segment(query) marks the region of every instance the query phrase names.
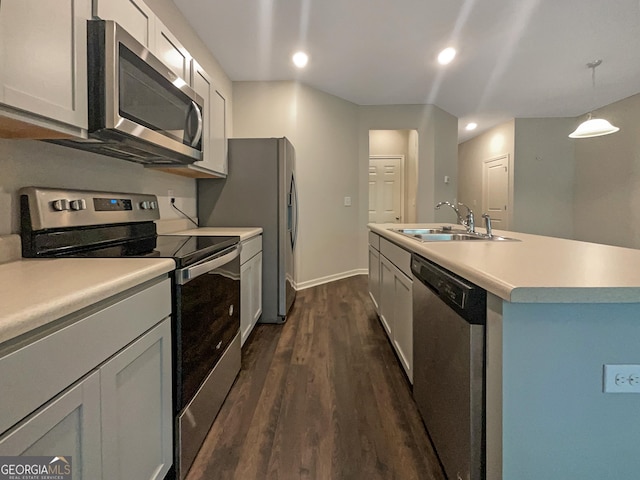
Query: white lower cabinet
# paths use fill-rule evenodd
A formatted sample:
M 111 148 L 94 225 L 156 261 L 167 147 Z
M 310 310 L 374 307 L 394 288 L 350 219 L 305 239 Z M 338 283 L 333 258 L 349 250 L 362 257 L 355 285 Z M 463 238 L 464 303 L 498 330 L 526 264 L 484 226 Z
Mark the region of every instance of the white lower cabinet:
M 402 248 L 382 238 L 378 239 L 380 243 L 380 252 L 375 249 L 372 243 L 369 247 L 369 282 L 370 294 L 375 302 L 376 288 L 378 292 L 378 300 L 377 309 L 380 320 L 395 350 L 401 364 L 409 380 L 413 383 L 413 323 L 412 300 L 412 282 L 410 270 L 410 253 Z M 378 264 L 374 261 L 379 258 Z
M 369 245 L 369 293 L 377 313 L 380 315 L 379 303 L 380 291 L 380 252 L 371 245 Z
M 122 480 L 134 479 L 145 480 L 161 480 L 171 466 L 173 458 L 172 431 L 171 338 L 171 319 L 167 319 L 110 360 L 100 368 L 103 479 Z
M 240 313 L 241 321 L 241 344 L 244 344 L 261 315 L 262 311 L 262 234 L 242 243 L 240 272 L 241 276 L 241 309 Z
M 70 456 L 73 478 L 78 480 L 100 478 L 101 466 L 100 387 L 100 376 L 98 372 L 93 373 L 62 393 L 8 434 L 0 438 L 0 456 L 20 455 L 25 456 Z
M 0 392 L 0 438 L 0 456 L 32 456 L 71 457 L 73 478 L 95 480 L 162 480 L 172 465 L 173 457 L 172 437 L 173 433 L 171 356 L 170 281 L 166 279 L 158 283 L 32 342 L 0 358 L 0 378 L 10 386 Z M 75 378 L 70 386 L 67 378 Z

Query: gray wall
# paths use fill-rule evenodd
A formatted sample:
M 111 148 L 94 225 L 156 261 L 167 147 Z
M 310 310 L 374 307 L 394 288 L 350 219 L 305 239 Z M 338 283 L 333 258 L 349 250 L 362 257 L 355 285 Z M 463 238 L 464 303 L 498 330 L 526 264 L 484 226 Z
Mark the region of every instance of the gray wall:
M 298 183 L 300 220 L 296 266 L 298 287 L 303 288 L 360 272 L 366 264 L 358 261 L 359 246 L 354 236 L 360 206 L 358 202 L 357 126 L 357 106 L 339 98 L 294 82 L 235 82 L 234 87 L 235 137 L 289 137 L 296 149 L 296 170 Z M 344 196 L 352 197 L 352 207 L 344 207 Z
M 404 129 L 417 131 L 418 142 L 412 142 L 412 147 L 418 151 L 418 168 L 417 190 L 415 196 L 417 215 L 417 222 L 450 221 L 445 212 L 433 210 L 435 205 L 439 200 L 457 197 L 457 118 L 433 105 L 383 105 L 381 106 L 359 106 L 358 134 L 360 175 L 359 180 L 360 203 L 362 206 L 358 223 L 359 229 L 359 243 L 362 247 L 359 253 L 359 265 L 367 265 L 367 234 L 368 210 L 364 207 L 368 201 L 369 130 L 383 130 Z M 444 174 L 450 176 L 452 180 L 447 186 L 443 181 Z
M 556 237 L 573 238 L 573 190 L 575 161 L 574 148 L 576 141 L 567 137 L 572 130 L 576 119 L 570 118 L 532 118 L 532 119 L 515 119 L 514 194 L 514 213 L 512 230 Z
M 573 212 L 575 236 L 578 239 L 627 247 L 640 248 L 640 93 L 599 109 L 596 116 L 606 118 L 621 129 L 613 135 L 575 141 L 575 155 L 576 159 Z
M 155 194 L 159 197 L 161 219 L 182 218 L 169 205 L 168 190 L 172 190 L 176 201 L 176 205 L 190 215 L 196 215 L 196 187 L 195 180 L 148 169 L 134 163 L 37 141 L 0 139 L 0 235 L 20 232 L 18 190 L 22 187 L 31 186 L 102 190 L 121 192 L 137 192 Z
M 460 201 L 480 210 L 482 206 L 482 166 L 485 161 L 508 154 L 510 163 L 509 194 L 511 209 L 508 215 L 508 230 L 567 238 L 573 238 L 573 192 L 575 161 L 574 148 L 575 140 L 569 139 L 568 135 L 574 128 L 575 118 L 532 118 L 511 120 L 495 127 L 472 139 L 460 144 L 458 148 L 459 156 L 460 186 L 458 192 Z
M 458 170 L 459 174 L 458 193 L 459 201 L 466 204 L 477 212 L 481 210 L 483 206 L 482 177 L 483 173 L 483 163 L 489 160 L 508 155 L 511 166 L 510 171 L 510 188 L 513 183 L 513 162 L 515 150 L 514 139 L 515 121 L 511 120 L 490 129 L 458 146 Z M 508 214 L 508 220 L 507 229 L 513 229 L 513 209 Z M 509 188 L 510 202 L 513 206 L 513 189 Z
M 411 143 L 413 151 L 418 153 L 417 221 L 434 221 L 434 199 L 454 197 L 456 190 L 457 119 L 434 106 L 420 105 L 376 106 L 358 106 L 334 96 L 294 82 L 234 82 L 234 131 L 236 137 L 288 136 L 296 148 L 300 199 L 300 228 L 297 283 L 302 288 L 352 274 L 366 272 L 367 252 L 369 130 L 418 130 L 419 146 L 415 148 L 415 137 Z M 439 174 L 452 176 L 452 184 L 434 183 L 436 168 Z M 352 207 L 344 207 L 344 196 L 352 196 Z

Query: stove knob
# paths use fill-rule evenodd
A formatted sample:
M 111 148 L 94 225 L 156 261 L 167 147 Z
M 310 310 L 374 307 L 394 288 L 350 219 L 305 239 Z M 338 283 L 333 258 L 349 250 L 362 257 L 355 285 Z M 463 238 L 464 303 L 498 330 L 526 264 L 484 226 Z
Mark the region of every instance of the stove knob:
M 73 200 L 69 202 L 69 203 L 71 210 L 77 211 L 84 210 L 87 208 L 85 199 L 76 199 L 78 200 Z
M 150 203 L 150 207 L 153 211 L 154 210 L 158 208 L 158 205 L 156 201 L 151 201 Z
M 65 199 L 60 199 L 51 202 L 51 205 L 54 211 L 62 211 L 69 210 L 69 201 Z
M 150 203 L 147 201 L 144 201 L 140 202 L 140 207 L 142 210 L 146 210 L 150 209 Z

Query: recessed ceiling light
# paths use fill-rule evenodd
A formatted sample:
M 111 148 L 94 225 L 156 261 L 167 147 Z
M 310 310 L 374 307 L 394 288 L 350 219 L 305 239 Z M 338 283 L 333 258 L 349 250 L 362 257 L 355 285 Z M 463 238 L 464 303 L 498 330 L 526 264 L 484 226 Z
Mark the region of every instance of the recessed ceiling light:
M 465 128 L 466 130 L 471 131 L 476 129 L 478 125 L 474 122 L 471 122 L 467 124 Z
M 299 68 L 303 68 L 307 65 L 308 61 L 308 56 L 305 52 L 299 51 L 294 54 L 292 58 L 294 64 Z
M 452 47 L 448 47 L 441 51 L 438 56 L 438 62 L 442 65 L 446 65 L 448 64 L 455 58 L 456 54 L 456 50 Z

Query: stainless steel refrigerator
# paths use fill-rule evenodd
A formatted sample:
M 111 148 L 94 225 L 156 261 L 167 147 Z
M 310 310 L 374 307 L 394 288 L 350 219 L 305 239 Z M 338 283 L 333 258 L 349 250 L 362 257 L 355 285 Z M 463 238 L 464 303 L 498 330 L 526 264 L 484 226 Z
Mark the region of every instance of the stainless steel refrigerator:
M 262 268 L 263 304 L 262 315 L 259 321 L 263 323 L 283 323 L 295 298 L 295 253 L 298 223 L 298 212 L 295 173 L 295 149 L 287 138 L 258 138 L 254 139 L 228 139 L 228 175 L 226 179 L 198 179 L 198 214 L 200 226 L 219 227 L 263 227 L 263 264 Z

